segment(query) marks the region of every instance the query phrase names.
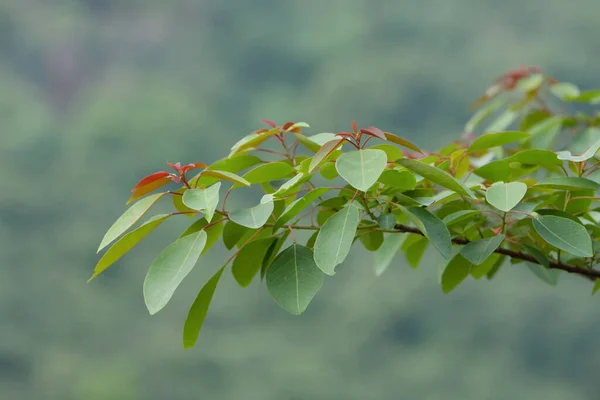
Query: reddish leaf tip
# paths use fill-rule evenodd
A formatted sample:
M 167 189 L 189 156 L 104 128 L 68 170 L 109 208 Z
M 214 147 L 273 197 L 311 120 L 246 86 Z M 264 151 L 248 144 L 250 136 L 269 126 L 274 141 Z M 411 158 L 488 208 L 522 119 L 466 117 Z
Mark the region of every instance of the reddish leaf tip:
M 277 126 L 275 122 L 271 120 L 263 119 L 261 119 L 261 123 L 262 122 L 272 127 L 273 128 L 275 128 Z

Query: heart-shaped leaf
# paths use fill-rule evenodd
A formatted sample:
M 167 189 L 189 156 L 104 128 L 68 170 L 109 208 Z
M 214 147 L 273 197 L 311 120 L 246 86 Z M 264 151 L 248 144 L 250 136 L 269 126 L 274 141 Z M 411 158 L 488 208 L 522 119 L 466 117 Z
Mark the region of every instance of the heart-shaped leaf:
M 557 248 L 576 256 L 585 257 L 592 257 L 593 253 L 591 237 L 584 226 L 569 219 L 551 215 L 542 215 L 533 218 L 533 225 L 538 234 L 547 242 Z
M 202 252 L 206 242 L 207 236 L 203 229 L 196 233 L 188 235 L 177 240 L 162 251 L 152 263 L 145 278 L 143 286 L 144 299 L 147 307 L 152 316 L 162 309 L 166 305 L 173 295 L 176 289 L 193 268 Z
M 487 202 L 496 208 L 502 211 L 507 212 L 513 209 L 524 197 L 527 191 L 527 185 L 521 182 L 512 182 L 508 183 L 500 182 L 496 182 L 487 189 L 486 196 Z
M 369 149 L 355 151 L 342 154 L 336 161 L 336 168 L 341 177 L 353 187 L 362 191 L 367 191 L 377 180 L 385 169 L 387 162 L 387 157 L 384 151 L 380 150 Z
M 321 288 L 323 284 L 324 278 L 323 272 L 318 268 L 314 260 L 313 253 L 309 248 L 294 243 L 278 255 L 266 271 L 266 283 L 268 291 L 277 304 L 285 310 L 292 314 L 297 315 L 302 314 L 306 309 L 316 294 Z
M 337 265 L 343 262 L 348 254 L 358 227 L 359 221 L 359 212 L 357 207 L 352 204 L 349 204 L 329 218 L 320 229 L 314 247 L 314 255 L 317 266 L 328 275 L 334 275 L 334 270 Z
M 184 192 L 182 200 L 184 205 L 194 210 L 202 211 L 207 221 L 211 222 L 217 206 L 219 202 L 219 190 L 222 183 L 219 182 L 205 189 L 189 189 Z

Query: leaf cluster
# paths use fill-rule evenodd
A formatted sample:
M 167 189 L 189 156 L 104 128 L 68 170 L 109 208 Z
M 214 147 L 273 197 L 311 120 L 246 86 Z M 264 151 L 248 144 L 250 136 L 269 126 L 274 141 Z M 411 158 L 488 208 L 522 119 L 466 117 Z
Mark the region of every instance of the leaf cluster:
M 425 151 L 403 138 L 372 126 L 360 129 L 353 120 L 351 132 L 305 134 L 307 123 L 263 121 L 268 127 L 254 131 L 234 144 L 229 155 L 213 163 L 169 164 L 175 172 L 159 171 L 139 180 L 128 203 L 134 202 L 107 232 L 100 245 L 99 252 L 112 244 L 97 263 L 92 278 L 98 276 L 167 219 L 183 216 L 195 218 L 188 228 L 161 252 L 151 264 L 143 285 L 144 300 L 151 315 L 163 309 L 179 286 L 205 253 L 219 240 L 233 253 L 198 292 L 183 329 L 183 343 L 187 349 L 195 344 L 217 285 L 228 265 L 238 285 L 245 287 L 262 280 L 275 303 L 291 314 L 302 314 L 322 287 L 326 277 L 333 276 L 356 243 L 373 254 L 373 273 L 381 276 L 401 253 L 412 267 L 417 269 L 426 250 L 436 251 L 444 261 L 440 279 L 442 291 L 448 294 L 466 279 L 493 279 L 508 265 L 522 265 L 546 283 L 556 285 L 562 270 L 595 282 L 593 293 L 600 287 L 600 269 L 596 269 L 600 234 L 599 184 L 600 114 L 571 110 L 575 108 L 591 109 L 600 102 L 600 90 L 582 91 L 571 83 L 559 82 L 536 69 L 522 67 L 499 78 L 475 104 L 475 112 L 466 125 L 464 135 L 436 152 Z M 262 196 L 251 208 L 228 208 L 227 199 L 233 191 L 252 186 L 261 188 Z M 156 203 L 170 198 L 174 211 L 141 221 Z M 302 238 L 299 231 L 307 231 L 311 235 Z

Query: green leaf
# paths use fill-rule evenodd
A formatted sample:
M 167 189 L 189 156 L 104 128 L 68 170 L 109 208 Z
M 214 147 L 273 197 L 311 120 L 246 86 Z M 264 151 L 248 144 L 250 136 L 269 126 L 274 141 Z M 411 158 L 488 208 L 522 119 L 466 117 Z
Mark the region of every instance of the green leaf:
M 184 205 L 183 200 L 183 193 L 188 190 L 186 187 L 184 187 L 174 192 L 179 194 L 171 196 L 173 206 L 178 212 L 185 213 L 183 215 L 189 218 L 193 218 L 197 217 L 197 213 L 193 213 L 194 210 Z
M 385 213 L 387 214 L 382 214 L 379 216 L 377 221 L 380 228 L 383 229 L 389 230 L 390 229 L 394 229 L 394 228 L 396 224 L 396 217 L 394 214 L 390 213 Z
M 387 140 L 391 142 L 418 152 L 422 154 L 424 154 L 422 150 L 418 147 L 409 141 L 398 136 L 388 132 L 384 132 L 384 136 L 385 135 Z
M 163 308 L 171 298 L 179 285 L 192 269 L 196 263 L 206 243 L 207 235 L 203 230 L 179 239 L 164 249 L 152 263 L 145 278 L 143 286 L 144 299 L 147 307 L 151 315 L 155 314 Z
M 257 132 L 252 133 L 246 136 L 237 142 L 232 148 L 229 156 L 230 158 L 237 154 L 246 149 L 254 148 L 269 138 L 279 133 L 279 128 L 276 127 L 266 132 L 257 133 Z
M 308 137 L 312 142 L 316 143 L 320 146 L 322 146 L 326 143 L 330 141 L 340 139 L 333 133 L 319 133 Z
M 424 229 L 424 234 L 438 250 L 443 257 L 448 259 L 452 257 L 452 246 L 451 237 L 445 223 L 425 208 L 417 207 L 412 207 L 407 210 L 409 212 L 420 220 Z
M 446 226 L 450 226 L 457 223 L 465 221 L 479 214 L 479 210 L 461 210 L 450 214 L 445 217 L 443 221 Z
M 388 162 L 394 162 L 395 160 L 403 157 L 403 154 L 401 150 L 394 146 L 389 144 L 382 144 L 374 146 L 373 146 L 369 149 L 375 149 L 384 151 L 386 153 Z
M 252 229 L 256 229 L 262 227 L 266 223 L 274 209 L 274 203 L 272 197 L 267 197 L 265 195 L 259 204 L 251 208 L 234 210 L 229 213 L 230 220 L 238 224 Z
M 565 82 L 560 82 L 550 86 L 550 91 L 556 96 L 566 101 L 574 99 L 580 96 L 581 93 L 578 87 L 571 83 Z
M 557 154 L 549 150 L 541 149 L 529 149 L 520 151 L 506 159 L 506 161 L 511 162 L 517 162 L 528 165 L 538 165 L 546 167 L 560 166 L 562 165 L 562 161 L 558 159 Z
M 200 173 L 200 178 L 207 177 L 212 177 L 231 182 L 238 184 L 242 186 L 250 186 L 250 183 L 243 178 L 233 173 L 225 171 L 210 170 L 206 169 Z M 191 185 L 194 187 L 197 185 Z
M 575 101 L 580 102 L 585 102 L 591 104 L 600 104 L 600 89 L 596 89 L 596 90 L 585 91 L 580 94 L 577 98 L 571 100 Z
M 217 221 L 210 224 L 207 229 L 206 226 L 209 225 L 206 218 L 201 218 L 192 224 L 181 234 L 179 238 L 181 238 L 197 232 L 201 230 L 205 231 L 207 235 L 206 243 L 201 253 L 203 254 L 209 250 L 217 241 L 220 237 L 223 232 L 224 226 L 223 220 Z
M 285 196 L 289 194 L 299 186 L 310 179 L 312 176 L 312 174 L 307 174 L 300 172 L 291 179 L 283 184 L 279 188 L 273 195 L 279 197 Z
M 217 161 L 208 167 L 206 168 L 209 170 L 216 170 L 234 173 L 236 173 L 262 162 L 262 160 L 256 156 L 244 155 L 234 157 L 230 158 L 225 158 Z
M 559 160 L 566 160 L 576 162 L 581 162 L 586 161 L 594 157 L 600 148 L 600 139 L 590 145 L 582 154 L 578 155 L 574 155 L 569 151 L 562 151 L 556 152 L 557 156 Z M 599 135 L 600 134 L 600 130 L 598 130 Z
M 302 134 L 298 133 L 293 133 L 294 136 L 298 142 L 306 147 L 314 153 L 318 151 L 321 146 L 321 145 L 315 142 L 308 137 Z
M 387 155 L 381 150 L 377 150 L 369 149 L 367 150 L 359 150 L 342 154 L 336 161 L 336 168 L 341 177 L 353 187 L 362 191 L 367 191 L 377 180 L 385 169 L 387 162 Z
M 281 215 L 275 224 L 274 231 L 278 229 L 300 213 L 313 202 L 329 190 L 329 188 L 316 188 L 307 193 L 306 195 L 301 198 L 296 200 L 287 207 Z
M 329 218 L 327 220 L 321 228 L 317 237 L 314 248 L 315 261 L 318 267 L 325 273 L 332 276 L 337 265 L 343 262 L 348 254 L 358 227 L 359 221 L 359 212 L 356 206 L 349 204 Z
M 454 289 L 469 276 L 473 265 L 459 253 L 452 258 L 446 266 L 442 275 L 441 281 L 442 285 L 442 289 L 444 293 L 449 293 Z
M 592 295 L 596 294 L 600 288 L 600 279 L 596 279 L 596 281 L 592 291 Z
M 268 238 L 252 241 L 242 248 L 235 258 L 232 265 L 232 273 L 238 284 L 242 287 L 248 287 L 251 283 L 254 277 L 260 271 L 264 259 L 270 246 L 277 239 L 274 237 L 270 237 Z
M 472 198 L 476 198 L 469 188 L 441 169 L 437 168 L 416 160 L 408 159 L 400 159 L 395 162 L 411 170 L 426 179 L 432 182 L 458 193 Z
M 557 248 L 579 257 L 593 257 L 592 243 L 591 238 L 584 226 L 569 219 L 550 215 L 543 215 L 533 218 L 533 225 L 537 233 L 547 242 Z
M 428 240 L 424 237 L 416 234 L 412 234 L 407 237 L 403 243 L 401 248 L 405 253 L 406 258 L 411 267 L 415 269 L 417 268 L 426 249 L 428 244 Z
M 560 274 L 560 270 L 549 269 L 545 267 L 538 264 L 526 263 L 529 270 L 537 277 L 548 284 L 552 286 L 557 286 L 558 280 Z
M 501 264 L 504 260 L 505 256 L 495 253 L 494 253 L 479 265 L 473 265 L 470 273 L 473 278 L 477 280 L 485 276 L 491 271 L 499 264 Z
M 171 216 L 167 214 L 154 216 L 134 230 L 126 234 L 111 246 L 98 262 L 94 269 L 94 273 L 88 282 L 100 274 L 118 260 L 138 243 L 167 219 Z
M 362 243 L 366 250 L 370 251 L 374 251 L 378 250 L 384 241 L 384 237 L 383 232 L 379 231 L 370 231 L 365 233 L 361 232 L 358 237 L 361 243 Z
M 513 110 L 507 109 L 494 120 L 485 130 L 487 132 L 494 132 L 503 131 L 507 128 L 514 122 L 518 115 L 518 113 Z
M 205 189 L 189 189 L 184 192 L 182 201 L 185 206 L 194 210 L 202 211 L 207 221 L 211 222 L 218 204 L 219 202 L 219 192 L 221 184 L 222 183 L 219 182 Z
M 287 230 L 271 244 L 263 260 L 260 272 L 261 280 L 263 279 L 265 275 L 267 270 L 276 256 L 278 255 L 281 248 L 286 241 L 291 232 L 290 230 Z M 316 230 L 314 233 L 317 234 Z
M 338 172 L 336 168 L 335 163 L 331 163 L 329 162 L 322 165 L 319 171 L 322 176 L 326 179 L 331 181 L 339 176 Z
M 486 107 L 484 107 L 475 112 L 465 126 L 465 132 L 472 132 L 486 119 L 495 111 L 503 105 L 505 101 L 502 98 L 498 98 L 493 101 L 489 102 Z
M 398 249 L 399 250 L 405 235 L 400 233 L 387 233 L 382 244 L 379 248 L 374 254 L 374 262 L 375 272 L 376 276 L 380 276 L 389 266 L 393 260 L 394 256 L 398 253 Z
M 325 277 L 314 261 L 313 252 L 308 248 L 294 243 L 289 247 L 277 256 L 266 272 L 266 283 L 268 291 L 277 304 L 289 313 L 296 315 L 302 314 L 306 309 L 316 294 L 321 288 Z
M 328 142 L 323 145 L 316 153 L 313 157 L 309 165 L 309 172 L 313 172 L 318 166 L 320 166 L 323 161 L 327 159 L 327 157 L 343 144 L 344 140 L 342 139 L 336 139 Z
M 546 188 L 558 190 L 575 190 L 590 189 L 596 191 L 600 190 L 600 185 L 596 182 L 589 179 L 578 177 L 570 176 L 566 177 L 565 176 L 561 177 L 553 177 L 547 178 L 537 183 L 534 187 L 542 188 Z
M 225 224 L 223 232 L 223 241 L 227 249 L 231 250 L 250 229 L 244 226 L 238 224 L 230 220 Z
M 416 179 L 413 173 L 409 171 L 405 170 L 401 171 L 393 170 L 387 170 L 383 171 L 383 172 L 377 180 L 387 186 L 396 190 L 403 191 L 413 190 L 416 186 Z
M 249 183 L 254 184 L 269 182 L 293 175 L 294 173 L 294 168 L 286 162 L 273 162 L 261 165 L 260 165 L 249 171 L 243 176 Z
M 508 183 L 500 182 L 496 182 L 486 190 L 486 201 L 499 210 L 507 212 L 513 209 L 524 197 L 527 191 L 527 185 L 521 182 L 512 182 Z
M 159 200 L 167 193 L 155 193 L 157 194 L 150 195 L 139 200 L 130 207 L 117 219 L 105 234 L 98 249 L 98 253 L 100 251 L 117 238 L 133 225 Z
M 527 138 L 531 135 L 526 132 L 520 132 L 510 131 L 506 132 L 487 133 L 483 135 L 474 140 L 468 149 L 468 153 L 471 153 L 508 144 L 522 140 Z
M 222 266 L 217 272 L 203 287 L 196 298 L 189 311 L 184 325 L 183 334 L 183 344 L 185 349 L 192 348 L 195 344 L 199 335 L 217 285 L 226 266 Z
M 506 160 L 496 160 L 480 167 L 475 170 L 474 173 L 479 176 L 483 178 L 492 182 L 505 181 L 509 180 L 511 171 L 509 164 Z
M 501 244 L 505 237 L 502 233 L 500 235 L 471 242 L 464 246 L 461 250 L 460 254 L 473 265 L 480 265 L 490 257 Z

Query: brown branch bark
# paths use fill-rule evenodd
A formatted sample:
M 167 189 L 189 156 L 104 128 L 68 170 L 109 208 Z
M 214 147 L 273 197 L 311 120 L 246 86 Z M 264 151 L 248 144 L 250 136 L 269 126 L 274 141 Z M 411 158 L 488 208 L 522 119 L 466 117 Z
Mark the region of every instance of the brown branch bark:
M 550 261 L 549 268 L 560 270 L 570 273 L 579 275 L 587 278 L 593 281 L 600 278 L 600 270 L 582 268 L 578 266 L 555 261 Z M 532 255 L 503 248 L 499 248 L 494 252 L 496 253 L 508 256 L 512 258 L 522 260 L 539 265 L 540 264 Z M 400 224 L 396 224 L 394 228 L 399 231 L 402 232 L 418 234 L 424 236 L 423 232 L 416 228 Z M 452 242 L 456 244 L 463 245 L 470 244 L 469 240 L 462 238 L 453 238 Z

